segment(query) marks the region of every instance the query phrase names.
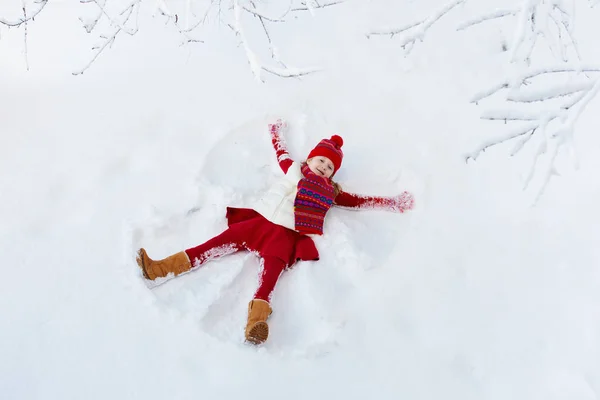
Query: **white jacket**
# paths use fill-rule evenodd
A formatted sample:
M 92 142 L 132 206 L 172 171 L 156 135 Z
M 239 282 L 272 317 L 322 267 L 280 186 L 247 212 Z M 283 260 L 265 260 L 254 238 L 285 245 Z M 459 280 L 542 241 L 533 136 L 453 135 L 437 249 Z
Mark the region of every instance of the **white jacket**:
M 256 203 L 252 208 L 270 221 L 295 231 L 294 203 L 296 196 L 298 183 L 302 178 L 301 167 L 299 163 L 293 162 L 289 168 L 285 176 L 276 181 L 271 187 Z

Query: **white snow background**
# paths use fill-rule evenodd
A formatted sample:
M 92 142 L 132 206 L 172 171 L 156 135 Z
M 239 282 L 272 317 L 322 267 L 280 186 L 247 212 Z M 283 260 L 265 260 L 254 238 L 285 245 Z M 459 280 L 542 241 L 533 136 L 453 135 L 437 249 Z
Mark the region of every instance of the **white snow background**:
M 273 31 L 282 57 L 295 66 L 319 66 L 323 71 L 297 79 L 284 79 L 263 73 L 264 83 L 254 79 L 242 46 L 229 28 L 214 21 L 206 26 L 205 43 L 179 46 L 180 37 L 148 8 L 142 11 L 138 35 L 121 37 L 80 77 L 70 74 L 88 64 L 97 37 L 86 35 L 79 20 L 79 2 L 52 2 L 28 27 L 27 72 L 22 29 L 0 28 L 0 395 L 1 399 L 387 399 L 592 400 L 600 398 L 600 182 L 599 97 L 592 101 L 576 126 L 577 169 L 566 157 L 537 203 L 535 183 L 523 190 L 532 154 L 510 157 L 510 143 L 488 150 L 472 163 L 463 157 L 488 138 L 504 133 L 508 126 L 479 119 L 484 107 L 468 103 L 472 95 L 502 79 L 512 30 L 500 22 L 456 32 L 459 21 L 490 6 L 491 0 L 468 4 L 433 27 L 409 55 L 390 37 L 364 37 L 369 28 L 413 22 L 442 4 L 443 0 L 354 2 L 305 14 Z M 329 213 L 325 235 L 316 242 L 322 257 L 318 263 L 302 262 L 282 276 L 274 293 L 269 342 L 258 348 L 243 343 L 246 308 L 256 286 L 258 262 L 252 254 L 233 255 L 150 289 L 135 264 L 134 251 L 142 245 L 157 259 L 198 244 L 225 229 L 225 206 L 250 204 L 280 172 L 265 126 L 279 116 L 289 121 L 286 136 L 293 157 L 300 161 L 319 139 L 337 133 L 344 137 L 345 160 L 337 179 L 348 192 L 391 195 L 410 189 L 416 196 L 416 209 L 404 214 L 334 209 Z M 577 27 L 582 51 L 598 63 L 599 9 L 579 13 Z M 248 28 L 248 40 L 269 61 L 259 30 Z M 20 2 L 2 1 L 2 11 L 15 13 Z

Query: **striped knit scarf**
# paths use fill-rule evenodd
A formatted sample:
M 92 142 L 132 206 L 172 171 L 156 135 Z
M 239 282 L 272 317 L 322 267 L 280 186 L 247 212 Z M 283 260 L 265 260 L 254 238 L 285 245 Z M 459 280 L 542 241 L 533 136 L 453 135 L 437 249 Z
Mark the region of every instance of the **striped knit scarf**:
M 298 182 L 297 193 L 294 204 L 295 226 L 296 231 L 305 234 L 323 234 L 323 226 L 325 215 L 333 203 L 335 196 L 334 188 L 329 179 L 318 176 L 309 169 L 308 164 L 301 167 L 303 178 Z

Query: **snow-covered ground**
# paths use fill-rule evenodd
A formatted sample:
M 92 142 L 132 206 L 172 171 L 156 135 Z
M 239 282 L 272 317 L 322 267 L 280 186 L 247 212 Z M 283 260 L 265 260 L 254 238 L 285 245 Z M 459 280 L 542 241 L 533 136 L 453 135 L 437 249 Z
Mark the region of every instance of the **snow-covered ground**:
M 323 71 L 296 80 L 264 75 L 264 84 L 254 79 L 243 50 L 226 25 L 208 25 L 204 44 L 179 45 L 178 34 L 142 12 L 140 33 L 122 37 L 81 76 L 71 75 L 89 62 L 94 37 L 86 36 L 78 19 L 80 4 L 52 3 L 28 28 L 28 72 L 25 66 L 22 30 L 0 26 L 0 256 L 0 396 L 4 399 L 303 399 L 308 398 L 590 400 L 600 398 L 600 180 L 599 97 L 592 101 L 576 126 L 578 170 L 566 158 L 535 205 L 537 180 L 522 190 L 532 160 L 531 152 L 510 158 L 511 145 L 489 149 L 474 162 L 465 163 L 464 155 L 507 127 L 479 119 L 483 105 L 468 104 L 473 94 L 499 81 L 506 71 L 504 46 L 513 32 L 501 23 L 455 32 L 457 23 L 492 0 L 465 7 L 432 28 L 407 57 L 390 37 L 364 37 L 371 27 L 412 22 L 445 2 L 432 0 L 415 2 L 355 2 L 306 14 L 275 31 L 282 57 L 297 66 L 319 66 Z M 337 179 L 349 192 L 392 195 L 407 189 L 415 193 L 417 208 L 405 214 L 334 209 L 328 217 L 325 236 L 316 241 L 322 257 L 318 263 L 299 263 L 281 278 L 274 294 L 270 341 L 258 348 L 242 343 L 247 304 L 257 283 L 257 260 L 250 254 L 236 254 L 150 289 L 135 264 L 134 251 L 141 245 L 158 258 L 201 243 L 224 228 L 225 206 L 249 204 L 279 172 L 265 125 L 282 116 L 291 126 L 286 135 L 292 155 L 300 161 L 318 140 L 337 132 L 344 137 L 345 160 Z M 581 11 L 578 28 L 582 53 L 594 56 L 600 11 Z M 257 31 L 247 35 L 260 50 Z

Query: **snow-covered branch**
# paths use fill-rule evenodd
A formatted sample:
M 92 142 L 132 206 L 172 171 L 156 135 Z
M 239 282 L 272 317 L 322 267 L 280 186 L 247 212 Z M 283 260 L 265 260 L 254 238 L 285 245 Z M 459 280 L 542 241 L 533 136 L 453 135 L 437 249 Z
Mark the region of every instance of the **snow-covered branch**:
M 280 16 L 277 17 L 271 16 L 266 15 L 260 11 L 256 8 L 255 4 L 251 4 L 253 5 L 253 7 L 249 7 L 245 5 L 242 5 L 242 8 L 247 12 L 257 17 L 262 20 L 266 20 L 270 22 L 285 22 L 285 18 L 288 13 L 290 12 L 291 8 L 291 4 L 287 11 Z
M 308 0 L 306 1 L 302 1 L 300 6 L 292 8 L 291 7 L 291 11 L 309 11 L 313 14 L 316 9 L 323 8 L 338 5 L 347 1 L 348 0 L 343 0 L 331 1 L 321 4 L 315 0 Z
M 600 90 L 600 65 L 583 65 L 574 32 L 574 10 L 575 0 L 522 0 L 515 8 L 494 9 L 462 22 L 456 29 L 460 31 L 490 21 L 511 17 L 514 24 L 512 39 L 507 47 L 511 70 L 516 71 L 511 77 L 477 93 L 470 100 L 476 104 L 491 96 L 502 92 L 508 107 L 484 110 L 480 118 L 489 120 L 510 121 L 519 123 L 518 128 L 503 135 L 483 141 L 472 153 L 466 156 L 466 160 L 474 160 L 488 148 L 514 140 L 518 141 L 510 155 L 516 155 L 529 142 L 537 140 L 539 144 L 526 184 L 530 182 L 539 157 L 552 147 L 549 166 L 544 175 L 542 191 L 554 173 L 554 163 L 562 146 L 572 143 L 571 137 L 576 123 L 583 111 Z M 418 40 L 422 41 L 428 30 L 444 16 L 460 4 L 466 4 L 468 0 L 453 0 L 437 10 L 433 10 L 427 18 L 397 27 L 372 29 L 366 36 L 380 35 L 399 36 L 398 43 L 409 52 Z M 541 42 L 545 44 L 554 58 L 563 63 L 547 68 L 534 67 L 539 63 L 532 59 Z M 570 79 L 558 80 L 547 79 L 554 74 L 568 75 Z M 590 7 L 599 4 L 600 0 L 590 0 Z M 536 108 L 531 108 L 532 103 L 536 103 Z
M 519 10 L 502 10 L 498 9 L 489 13 L 473 18 L 462 23 L 458 25 L 457 30 L 464 30 L 475 25 L 492 20 L 502 18 L 506 16 L 513 16 L 517 14 Z
M 204 16 L 197 18 L 192 9 L 192 3 L 199 6 L 204 2 L 200 0 L 186 0 L 182 10 L 180 3 L 171 3 L 167 4 L 165 0 L 134 0 L 121 13 L 112 13 L 106 8 L 117 0 L 79 0 L 83 3 L 94 4 L 98 10 L 96 17 L 83 21 L 85 29 L 89 33 L 97 29 L 100 21 L 105 21 L 110 25 L 109 32 L 101 35 L 103 41 L 101 45 L 94 48 L 95 52 L 89 63 L 82 69 L 73 74 L 81 74 L 90 67 L 104 50 L 112 45 L 118 36 L 123 32 L 133 35 L 138 31 L 137 23 L 132 25 L 132 13 L 134 9 L 138 12 L 140 7 L 146 4 L 152 4 L 155 8 L 155 13 L 166 18 L 166 23 L 172 24 L 184 38 L 182 45 L 194 42 L 204 42 L 192 36 L 192 32 L 201 26 L 212 10 L 218 14 L 218 18 L 231 28 L 240 41 L 241 47 L 244 51 L 253 75 L 262 82 L 262 71 L 284 78 L 304 76 L 319 71 L 319 68 L 313 67 L 296 68 L 287 66 L 280 58 L 269 30 L 269 24 L 284 23 L 293 11 L 300 11 L 333 6 L 345 2 L 341 0 L 323 3 L 312 0 L 302 1 L 300 6 L 294 6 L 294 1 L 290 0 L 286 10 L 280 10 L 275 14 L 264 8 L 265 3 L 252 0 L 210 0 Z M 262 61 L 249 42 L 244 24 L 258 23 L 264 32 L 274 66 Z M 183 18 L 186 26 L 181 26 Z
M 434 24 L 455 7 L 467 1 L 468 0 L 454 0 L 446 5 L 435 11 L 427 18 L 420 21 L 397 27 L 376 28 L 367 33 L 367 37 L 369 38 L 376 35 L 389 35 L 392 37 L 396 35 L 402 35 L 398 42 L 403 48 L 409 46 L 410 50 L 416 41 L 423 41 L 425 34 Z
M 558 154 L 564 145 L 572 145 L 572 139 L 577 121 L 589 104 L 597 95 L 600 90 L 600 75 L 590 78 L 581 71 L 600 73 L 600 66 L 595 67 L 591 66 L 574 68 L 560 66 L 555 68 L 547 68 L 526 72 L 513 81 L 520 81 L 522 86 L 515 88 L 513 83 L 507 81 L 495 86 L 493 90 L 485 91 L 486 97 L 501 90 L 509 90 L 506 100 L 516 105 L 534 102 L 544 102 L 555 101 L 541 110 L 525 110 L 521 108 L 497 109 L 484 111 L 481 117 L 488 120 L 513 121 L 526 121 L 515 130 L 499 137 L 489 139 L 485 141 L 470 154 L 466 156 L 466 160 L 476 160 L 479 155 L 489 148 L 516 139 L 521 139 L 515 146 L 509 155 L 514 156 L 532 139 L 537 139 L 539 144 L 530 170 L 525 181 L 525 188 L 529 185 L 536 171 L 539 157 L 546 153 L 546 149 L 552 147 L 552 152 L 543 174 L 542 183 L 538 193 L 538 198 L 544 191 L 551 177 L 556 174 L 555 162 Z M 580 80 L 562 84 L 544 85 L 538 90 L 524 89 L 525 83 L 530 79 L 557 73 L 570 74 L 580 78 Z M 480 101 L 483 96 L 477 96 L 475 100 Z M 556 104 L 557 99 L 565 99 L 560 103 Z
M 21 6 L 22 18 L 15 20 L 9 20 L 0 16 L 0 23 L 9 27 L 20 27 L 22 24 L 24 27 L 24 54 L 26 69 L 29 70 L 28 43 L 28 22 L 33 21 L 36 16 L 42 11 L 47 4 L 49 0 L 36 0 L 35 2 L 39 7 L 32 12 L 28 8 L 25 0 L 21 0 Z
M 476 103 L 492 95 L 505 88 L 516 86 L 517 87 L 525 85 L 529 80 L 538 76 L 551 74 L 566 73 L 580 74 L 586 72 L 600 72 L 600 65 L 569 65 L 565 64 L 560 66 L 529 69 L 519 74 L 513 78 L 501 82 L 487 89 L 481 91 L 472 96 L 471 102 Z M 548 94 L 544 95 L 548 98 L 552 97 L 556 97 L 560 95 L 557 91 L 577 88 L 577 85 L 570 85 L 554 90 L 545 88 L 542 90 Z M 519 95 L 513 94 L 508 99 L 512 101 L 517 101 L 513 98 Z M 543 97 L 542 92 L 537 92 L 537 97 Z
M 22 8 L 23 16 L 15 20 L 10 20 L 6 18 L 0 17 L 0 24 L 2 24 L 11 27 L 18 27 L 30 21 L 34 20 L 37 15 L 41 12 L 48 3 L 48 0 L 38 0 L 34 2 L 39 6 L 36 10 L 32 11 L 26 11 L 26 6 L 24 2 L 22 2 Z
M 134 12 L 138 13 L 142 0 L 135 0 L 132 2 L 118 14 L 121 20 L 109 16 L 104 7 L 106 2 L 105 0 L 100 3 L 98 0 L 87 0 L 86 3 L 94 3 L 100 8 L 101 13 L 95 21 L 91 23 L 92 29 L 97 23 L 99 18 L 103 16 L 107 16 L 113 29 L 109 35 L 102 35 L 103 42 L 100 46 L 94 47 L 95 53 L 91 60 L 80 70 L 73 72 L 73 75 L 78 75 L 82 74 L 91 67 L 91 66 L 104 50 L 112 45 L 117 37 L 121 32 L 125 32 L 130 35 L 134 35 L 138 31 L 137 22 L 133 28 L 127 26 Z M 87 30 L 90 25 L 86 25 L 86 30 Z
M 239 0 L 233 0 L 234 10 L 234 24 L 233 28 L 238 36 L 244 49 L 251 69 L 256 79 L 262 81 L 261 72 L 263 70 L 275 75 L 286 78 L 293 77 L 298 77 L 319 71 L 319 68 L 289 68 L 284 65 L 283 68 L 266 66 L 262 63 L 257 55 L 250 47 L 246 37 L 241 19 L 244 8 L 239 5 Z M 260 19 L 270 44 L 272 45 L 270 37 L 261 16 Z M 273 58 L 278 62 L 276 52 L 272 49 Z

